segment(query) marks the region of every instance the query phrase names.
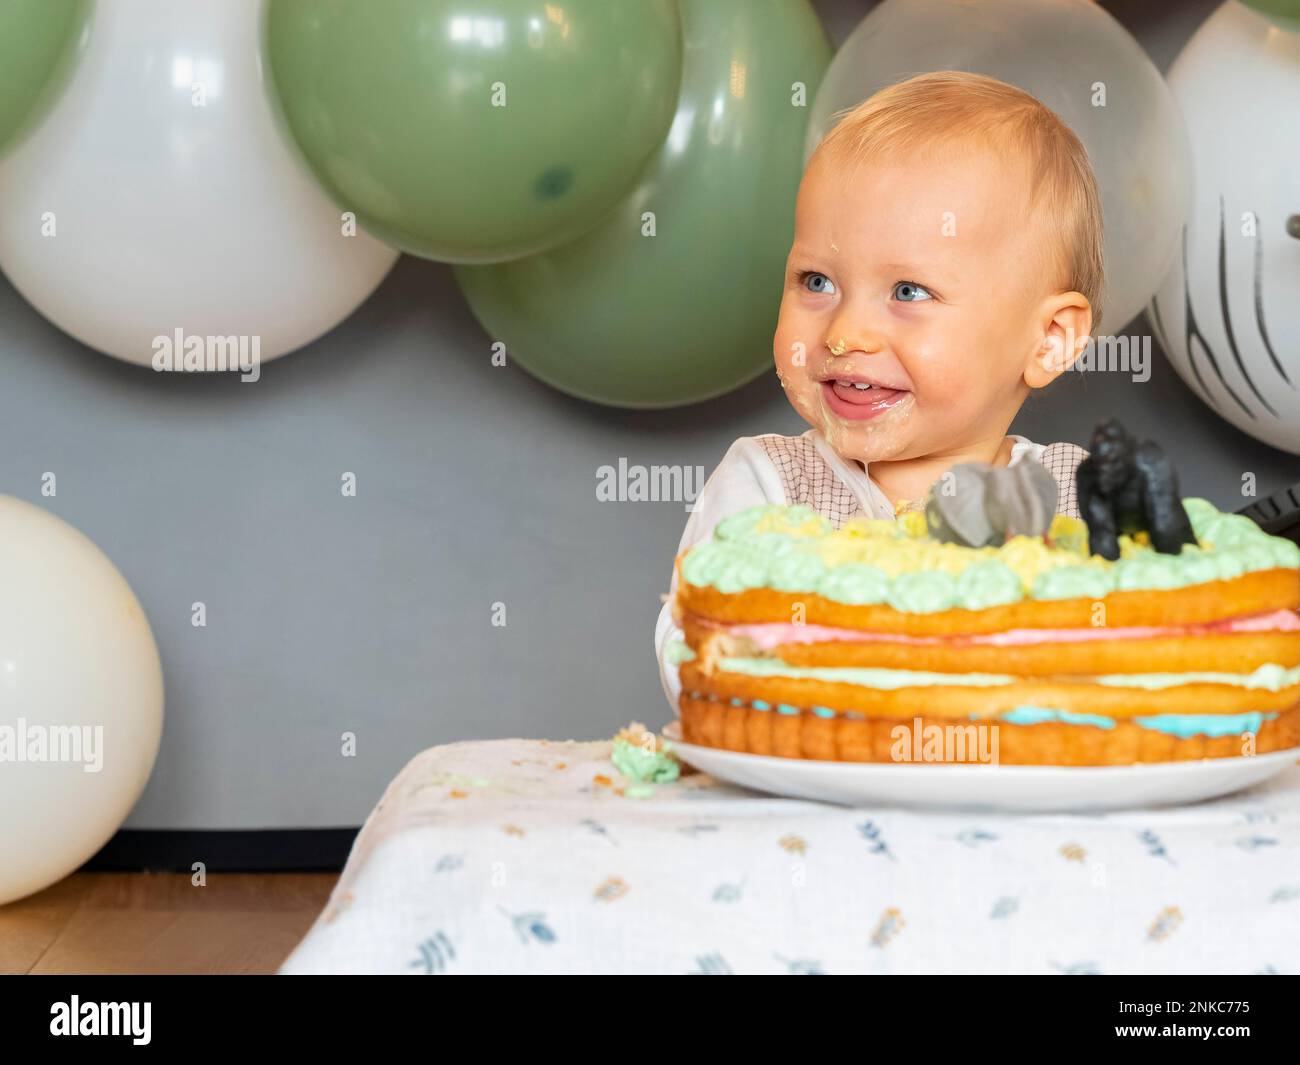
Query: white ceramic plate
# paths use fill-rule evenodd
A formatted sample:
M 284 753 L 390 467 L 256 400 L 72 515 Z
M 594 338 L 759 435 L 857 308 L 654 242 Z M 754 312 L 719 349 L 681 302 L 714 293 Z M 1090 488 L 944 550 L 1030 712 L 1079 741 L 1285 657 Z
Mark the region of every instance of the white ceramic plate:
M 1224 795 L 1263 781 L 1297 763 L 1300 748 L 1257 756 L 1127 766 L 1083 767 L 921 764 L 915 765 L 833 762 L 763 756 L 693 745 L 680 741 L 680 722 L 672 722 L 662 731 L 682 761 L 720 780 L 776 795 L 850 805 L 894 805 L 937 808 L 1023 812 L 1084 812 L 1187 803 Z

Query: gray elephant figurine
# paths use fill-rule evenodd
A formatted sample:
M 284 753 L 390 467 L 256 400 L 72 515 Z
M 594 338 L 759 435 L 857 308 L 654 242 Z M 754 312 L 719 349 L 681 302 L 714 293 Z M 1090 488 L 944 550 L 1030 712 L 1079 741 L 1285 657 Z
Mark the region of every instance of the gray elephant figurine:
M 973 547 L 998 546 L 1015 535 L 1038 537 L 1046 536 L 1056 512 L 1058 485 L 1051 473 L 1037 461 L 1023 460 L 1012 466 L 998 467 L 982 462 L 965 463 L 954 466 L 932 486 L 925 505 L 927 526 L 931 536 L 941 541 L 957 543 Z

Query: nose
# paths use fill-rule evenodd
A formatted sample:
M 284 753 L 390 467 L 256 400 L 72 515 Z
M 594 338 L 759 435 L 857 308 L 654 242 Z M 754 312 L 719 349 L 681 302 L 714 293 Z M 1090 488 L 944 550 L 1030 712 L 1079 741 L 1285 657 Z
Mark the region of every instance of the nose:
M 860 320 L 855 322 L 848 320 L 846 315 L 838 315 L 831 323 L 825 339 L 825 345 L 832 355 L 838 356 L 859 353 L 869 355 L 881 352 L 885 346 L 883 338 L 876 330 L 864 328 Z
M 835 356 L 859 354 L 871 355 L 879 353 L 887 347 L 884 331 L 877 319 L 879 309 L 870 305 L 868 301 L 842 298 L 834 309 L 834 315 L 829 323 L 824 342 L 827 349 Z

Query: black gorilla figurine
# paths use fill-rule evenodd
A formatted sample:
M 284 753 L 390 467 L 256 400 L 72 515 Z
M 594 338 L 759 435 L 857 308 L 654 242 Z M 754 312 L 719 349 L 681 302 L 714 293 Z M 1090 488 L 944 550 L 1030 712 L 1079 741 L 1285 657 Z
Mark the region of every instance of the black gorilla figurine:
M 1089 530 L 1089 551 L 1112 561 L 1119 557 L 1118 535 L 1146 530 L 1156 551 L 1178 555 L 1183 545 L 1197 543 L 1179 494 L 1176 471 L 1161 447 L 1150 439 L 1138 443 L 1115 418 L 1098 423 L 1092 438 L 1089 457 L 1080 462 L 1075 473 L 1079 508 Z

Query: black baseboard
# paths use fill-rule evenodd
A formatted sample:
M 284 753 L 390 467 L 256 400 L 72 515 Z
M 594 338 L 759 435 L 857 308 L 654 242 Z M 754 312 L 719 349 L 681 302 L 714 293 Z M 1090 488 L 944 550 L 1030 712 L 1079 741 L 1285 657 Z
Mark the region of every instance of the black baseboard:
M 108 872 L 143 871 L 193 873 L 194 862 L 202 862 L 208 872 L 305 872 L 309 871 L 336 872 L 343 868 L 359 828 L 332 828 L 328 829 L 215 830 L 119 830 L 100 851 L 85 863 L 80 871 Z

